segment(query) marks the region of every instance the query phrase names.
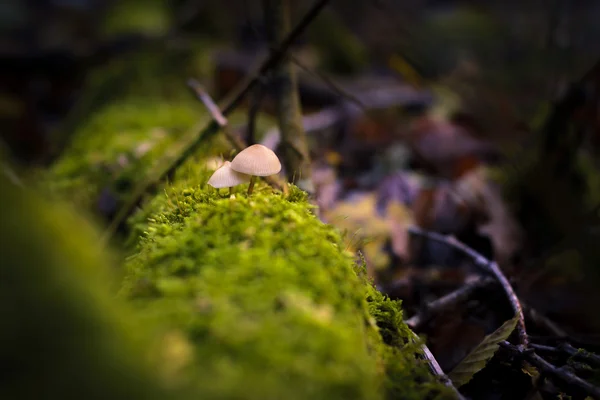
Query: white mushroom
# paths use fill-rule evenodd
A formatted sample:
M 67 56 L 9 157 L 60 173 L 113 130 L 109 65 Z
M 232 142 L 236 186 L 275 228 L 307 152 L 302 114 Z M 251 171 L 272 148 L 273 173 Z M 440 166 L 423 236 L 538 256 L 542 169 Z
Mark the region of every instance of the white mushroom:
M 251 176 L 250 183 L 248 190 L 248 196 L 252 193 L 256 175 L 261 177 L 273 175 L 279 173 L 282 167 L 280 161 L 275 153 L 265 146 L 258 144 L 254 144 L 241 151 L 231 162 L 231 169 L 238 172 Z
M 210 178 L 207 183 L 217 189 L 228 187 L 230 188 L 230 194 L 232 191 L 232 187 L 240 184 L 245 183 L 250 181 L 250 176 L 236 171 L 231 168 L 231 162 L 227 161 L 220 168 L 216 170 Z

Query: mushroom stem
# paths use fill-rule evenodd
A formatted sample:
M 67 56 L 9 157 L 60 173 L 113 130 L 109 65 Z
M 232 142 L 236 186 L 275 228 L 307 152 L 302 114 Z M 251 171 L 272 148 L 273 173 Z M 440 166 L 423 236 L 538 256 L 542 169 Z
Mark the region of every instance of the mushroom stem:
M 253 191 L 254 183 L 255 185 L 256 176 L 252 175 L 250 181 L 247 193 L 249 195 L 251 195 Z
M 229 195 L 232 196 L 233 194 L 233 187 L 229 187 Z

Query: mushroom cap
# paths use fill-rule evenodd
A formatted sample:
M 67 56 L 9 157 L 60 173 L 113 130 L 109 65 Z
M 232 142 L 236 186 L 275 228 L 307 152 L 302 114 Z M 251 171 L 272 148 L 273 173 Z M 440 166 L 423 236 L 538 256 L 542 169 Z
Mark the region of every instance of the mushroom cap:
M 231 162 L 225 161 L 224 165 L 217 169 L 210 178 L 207 183 L 215 188 L 232 187 L 244 183 L 249 182 L 250 176 L 236 171 L 231 168 Z
M 280 172 L 282 167 L 280 161 L 275 153 L 271 149 L 259 144 L 254 144 L 241 151 L 231 162 L 231 168 L 236 171 L 245 174 L 257 176 L 267 176 L 276 174 Z

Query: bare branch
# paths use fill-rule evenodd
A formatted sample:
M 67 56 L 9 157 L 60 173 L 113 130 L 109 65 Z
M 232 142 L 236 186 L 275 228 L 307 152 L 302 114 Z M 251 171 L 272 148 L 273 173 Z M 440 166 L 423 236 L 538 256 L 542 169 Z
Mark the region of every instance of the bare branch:
M 4 175 L 6 176 L 11 183 L 17 186 L 22 187 L 24 186 L 22 182 L 18 176 L 15 172 L 8 164 L 4 163 L 3 162 L 0 166 Z
M 474 291 L 488 286 L 496 282 L 496 281 L 490 278 L 480 279 L 466 284 L 454 291 L 438 299 L 427 304 L 422 312 L 417 314 L 405 321 L 410 328 L 414 330 L 419 330 L 427 321 L 430 317 L 449 309 L 458 304 L 463 302 L 468 299 Z
M 427 346 L 423 343 L 421 343 L 421 350 L 423 351 L 423 355 L 428 362 L 431 372 L 446 386 L 452 389 L 459 400 L 464 400 L 464 397 L 453 384 L 451 380 L 447 376 Z M 420 338 L 413 332 L 411 332 L 415 341 L 421 342 Z
M 531 343 L 530 347 L 539 352 L 542 353 L 542 352 L 554 354 L 560 354 L 562 353 L 574 358 L 575 359 L 586 363 L 592 365 L 596 366 L 600 366 L 600 356 L 597 355 L 584 350 L 578 349 L 574 347 L 568 343 L 563 343 L 556 346 L 543 345 L 539 344 Z
M 597 355 L 584 350 L 578 349 L 574 347 L 568 343 L 563 343 L 558 347 L 564 351 L 571 356 L 575 358 L 600 367 L 600 356 Z
M 594 398 L 600 398 L 600 388 L 594 386 L 577 376 L 565 367 L 557 367 L 545 360 L 534 352 L 529 350 L 524 350 L 505 341 L 500 343 L 501 347 L 510 351 L 515 354 L 519 355 L 546 375 L 562 381 L 571 386 L 578 388 Z
M 227 120 L 221 112 L 219 108 L 214 102 L 210 96 L 202 87 L 198 81 L 194 79 L 189 79 L 187 84 L 194 92 L 200 101 L 202 101 L 207 108 L 214 120 L 218 123 L 221 128 L 227 127 Z
M 597 335 L 586 335 L 582 337 L 574 336 L 571 335 L 567 336 L 540 336 L 532 335 L 529 340 L 536 343 L 541 343 L 550 345 L 557 346 L 567 343 L 579 348 L 584 348 L 588 350 L 596 352 L 600 352 L 600 337 Z
M 438 233 L 426 231 L 413 226 L 408 229 L 410 234 L 421 236 L 438 242 L 443 243 L 455 248 L 471 258 L 476 266 L 487 272 L 492 274 L 501 285 L 514 311 L 519 317 L 517 328 L 520 346 L 525 349 L 529 341 L 526 333 L 524 317 L 522 307 L 518 298 L 508 280 L 504 275 L 496 263 L 486 258 L 471 248 L 451 236 L 446 236 Z
M 198 81 L 189 78 L 188 85 L 207 108 L 214 120 L 219 125 L 226 137 L 238 152 L 242 150 L 246 147 L 245 143 L 237 136 L 230 131 L 227 120 L 222 113 L 219 108 L 208 94 L 203 88 Z
M 339 96 L 348 100 L 356 105 L 365 112 L 367 111 L 367 106 L 360 100 L 355 96 L 351 94 L 342 88 L 331 79 L 325 75 L 317 71 L 306 66 L 296 57 L 292 54 L 287 55 L 293 63 L 309 74 L 312 75 L 321 80 L 335 93 L 339 95 Z

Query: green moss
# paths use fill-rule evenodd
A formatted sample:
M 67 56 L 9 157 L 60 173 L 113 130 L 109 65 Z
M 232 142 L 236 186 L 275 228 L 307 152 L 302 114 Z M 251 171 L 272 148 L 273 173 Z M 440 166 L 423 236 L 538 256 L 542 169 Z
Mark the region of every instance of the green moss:
M 183 149 L 210 122 L 210 116 L 201 102 L 197 100 L 186 85 L 186 78 L 193 77 L 203 82 L 212 74 L 211 47 L 209 40 L 197 37 L 192 43 L 176 48 L 160 42 L 152 42 L 139 46 L 138 50 L 109 61 L 90 73 L 83 89 L 83 94 L 57 134 L 63 137 L 66 147 L 49 172 L 44 171 L 41 179 L 51 190 L 80 208 L 98 213 L 101 198 L 115 201 L 111 208 L 116 208 L 122 200 L 130 195 L 132 188 L 148 178 L 154 178 L 158 170 Z M 192 165 L 211 155 L 228 154 L 230 145 L 221 137 L 215 140 L 207 140 L 187 164 Z M 273 119 L 261 114 L 257 120 L 256 128 L 258 135 L 275 125 Z M 228 117 L 231 126 L 246 123 L 248 113 L 241 109 Z M 149 13 L 163 13 L 164 0 L 152 1 L 148 8 Z M 115 10 L 136 6 L 136 2 L 128 1 L 117 6 Z M 105 216 L 114 212 L 104 210 L 99 213 Z
M 148 362 L 146 349 L 152 342 L 145 335 L 128 307 L 115 301 L 110 289 L 114 282 L 107 267 L 110 263 L 105 251 L 97 246 L 98 238 L 90 225 L 63 207 L 40 200 L 36 194 L 12 186 L 0 174 L 0 255 L 0 316 L 4 325 L 0 332 L 0 360 L 5 367 L 0 384 L 0 399 L 28 398 L 97 399 L 169 399 L 171 394 L 159 382 L 157 371 Z
M 379 348 L 379 354 L 386 367 L 386 376 L 384 385 L 387 399 L 422 399 L 426 398 L 453 399 L 455 395 L 446 387 L 441 385 L 438 381 L 433 379 L 423 358 L 419 342 L 408 339 L 413 336 L 408 327 L 403 321 L 403 316 L 400 301 L 391 300 L 372 286 L 367 285 L 367 300 L 370 314 L 375 320 L 383 344 Z
M 60 193 L 82 208 L 91 209 L 95 207 L 101 190 L 106 189 L 116 196 L 127 194 L 135 182 L 140 180 L 169 147 L 197 122 L 199 112 L 190 104 L 157 103 L 152 101 L 116 101 L 91 115 L 84 125 L 79 128 L 70 146 L 50 171 L 49 182 L 52 189 Z
M 386 299 L 356 273 L 351 254 L 344 250 L 340 236 L 332 227 L 322 223 L 314 216 L 303 192 L 293 186 L 287 198 L 263 185 L 258 185 L 254 194 L 248 199 L 241 187 L 235 197 L 223 196 L 201 184 L 191 188 L 175 188 L 147 204 L 146 209 L 133 217 L 131 223 L 144 230 L 138 253 L 128 260 L 126 279 L 120 295 L 130 300 L 150 321 L 163 321 L 165 330 L 176 330 L 195 348 L 186 370 L 186 381 L 206 398 L 393 398 L 421 399 L 443 394 L 441 387 L 415 359 L 415 351 L 407 345 L 408 330 L 403 323 L 399 303 Z
M 153 174 L 187 145 L 209 121 L 209 117 L 201 104 L 191 97 L 177 102 L 151 98 L 128 97 L 115 101 L 96 111 L 77 130 L 70 145 L 61 157 L 45 175 L 45 183 L 53 193 L 57 193 L 79 207 L 98 214 L 99 202 L 103 194 L 113 198 L 118 204 L 130 195 L 134 187 Z M 213 140 L 209 140 L 184 167 L 190 166 L 194 168 L 210 155 L 229 154 L 229 144 L 220 136 Z M 235 126 L 246 119 L 245 113 L 241 112 L 233 114 L 229 120 Z M 265 130 L 271 121 L 262 117 L 257 129 Z

